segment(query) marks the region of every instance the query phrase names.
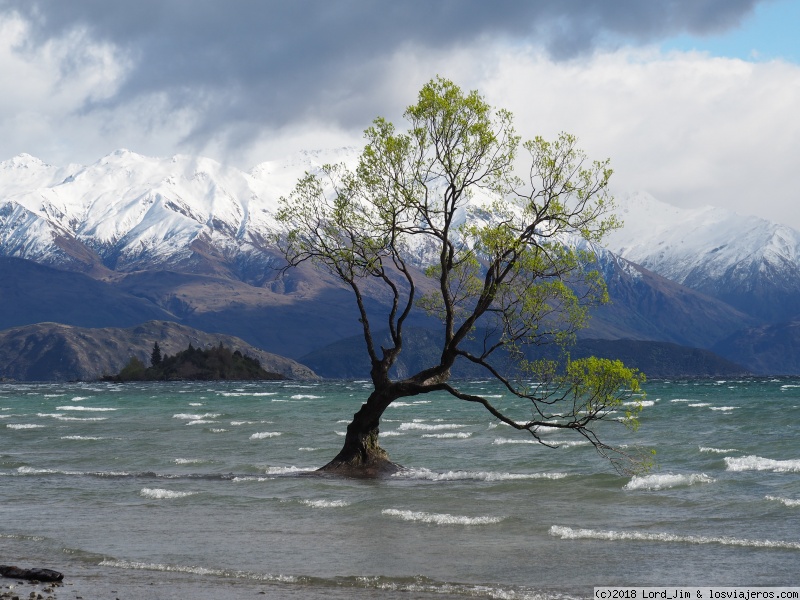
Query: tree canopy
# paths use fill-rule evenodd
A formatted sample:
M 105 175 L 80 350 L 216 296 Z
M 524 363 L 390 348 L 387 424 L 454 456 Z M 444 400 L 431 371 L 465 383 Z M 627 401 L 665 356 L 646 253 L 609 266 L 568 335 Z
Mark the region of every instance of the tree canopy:
M 344 472 L 392 469 L 393 465 L 377 442 L 382 412 L 397 398 L 437 391 L 484 406 L 495 418 L 542 441 L 542 427 L 572 430 L 588 439 L 602 453 L 614 459 L 627 456 L 601 442 L 593 426 L 609 418 L 629 398 L 638 394 L 643 375 L 614 360 L 592 358 L 575 360 L 536 359 L 530 348 L 552 343 L 565 348 L 588 319 L 588 307 L 607 301 L 605 285 L 593 262 L 592 245 L 620 223 L 610 214 L 609 161 L 590 161 L 571 134 L 562 134 L 550 142 L 538 136 L 523 143 L 514 130 L 511 112 L 492 109 L 477 91 L 466 93 L 448 79 L 434 78 L 421 89 L 417 102 L 405 111 L 406 131 L 379 117 L 365 132 L 366 144 L 355 168 L 328 164 L 317 173 L 306 173 L 289 196 L 281 199 L 277 217 L 286 229 L 277 242 L 289 268 L 310 261 L 334 275 L 351 289 L 358 308 L 374 390 L 349 425 L 343 449 L 324 469 Z M 389 372 L 404 346 L 404 329 L 411 315 L 422 310 L 441 322 L 441 353 L 439 361 L 407 377 L 393 380 Z M 522 421 L 488 398 L 464 393 L 450 379 L 455 360 L 469 360 L 497 380 L 514 396 L 530 402 L 530 414 Z M 389 309 L 380 314 L 367 310 L 366 293 L 378 286 L 389 299 Z M 374 333 L 378 322 L 390 331 L 390 344 L 380 347 Z M 628 404 L 623 423 L 634 428 L 640 403 Z

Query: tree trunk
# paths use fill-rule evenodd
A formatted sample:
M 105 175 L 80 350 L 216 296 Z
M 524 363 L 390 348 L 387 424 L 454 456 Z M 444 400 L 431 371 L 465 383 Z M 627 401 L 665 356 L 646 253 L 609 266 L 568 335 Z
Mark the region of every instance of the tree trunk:
M 343 447 L 334 459 L 318 470 L 322 472 L 362 478 L 378 477 L 392 474 L 403 468 L 389 460 L 388 455 L 380 446 L 378 442 L 380 417 L 391 402 L 401 395 L 385 390 L 379 391 L 375 390 L 355 415 L 348 426 Z

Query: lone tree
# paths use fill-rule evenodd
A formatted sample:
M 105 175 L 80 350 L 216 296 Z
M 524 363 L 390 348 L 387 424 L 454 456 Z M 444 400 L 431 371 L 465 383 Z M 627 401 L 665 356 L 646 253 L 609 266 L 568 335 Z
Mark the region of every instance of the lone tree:
M 508 110 L 493 110 L 476 91 L 465 93 L 451 81 L 436 77 L 421 89 L 417 103 L 404 112 L 410 128 L 403 133 L 380 117 L 364 132 L 367 143 L 354 170 L 341 165 L 325 165 L 319 174 L 306 173 L 289 196 L 281 198 L 277 219 L 286 227 L 278 242 L 289 268 L 310 261 L 339 278 L 351 289 L 360 314 L 374 389 L 348 426 L 342 450 L 321 470 L 352 475 L 373 475 L 398 469 L 378 443 L 380 418 L 390 404 L 400 398 L 441 391 L 461 400 L 481 404 L 498 420 L 539 440 L 543 427 L 571 430 L 589 440 L 599 452 L 619 465 L 631 457 L 603 443 L 592 428 L 638 391 L 643 376 L 616 361 L 594 358 L 571 360 L 565 352 L 562 360 L 534 359 L 527 348 L 550 343 L 564 348 L 587 319 L 587 307 L 607 300 L 605 285 L 584 248 L 620 224 L 608 214 L 612 200 L 606 191 L 611 172 L 608 161 L 590 162 L 571 135 L 562 134 L 553 142 L 537 137 L 521 145 Z M 404 348 L 404 327 L 416 310 L 437 316 L 443 325 L 440 360 L 411 376 L 393 380 L 390 370 Z M 503 406 L 482 396 L 465 393 L 449 380 L 456 359 L 477 364 L 515 396 L 530 402 L 530 415 L 518 422 Z M 376 284 L 389 294 L 390 306 L 383 315 L 367 310 L 366 287 L 374 292 Z M 383 348 L 376 339 L 375 321 L 388 327 L 390 342 Z M 640 404 L 626 405 L 622 421 L 633 428 Z M 520 146 L 527 162 L 524 179 L 515 173 Z

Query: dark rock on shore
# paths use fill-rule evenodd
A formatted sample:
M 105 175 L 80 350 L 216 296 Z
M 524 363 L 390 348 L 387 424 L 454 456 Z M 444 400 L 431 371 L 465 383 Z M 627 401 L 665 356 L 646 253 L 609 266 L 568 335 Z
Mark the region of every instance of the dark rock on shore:
M 63 574 L 59 572 L 50 569 L 40 568 L 26 569 L 14 566 L 0 565 L 0 575 L 6 577 L 31 581 L 52 582 L 59 582 L 63 580 Z

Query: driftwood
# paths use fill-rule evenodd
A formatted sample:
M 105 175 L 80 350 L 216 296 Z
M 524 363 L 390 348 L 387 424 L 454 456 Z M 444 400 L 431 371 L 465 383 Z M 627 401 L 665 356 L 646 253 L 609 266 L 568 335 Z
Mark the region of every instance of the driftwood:
M 11 578 L 35 581 L 48 582 L 59 582 L 63 580 L 63 574 L 54 570 L 38 568 L 30 569 L 25 569 L 13 566 L 0 565 L 0 575 Z

